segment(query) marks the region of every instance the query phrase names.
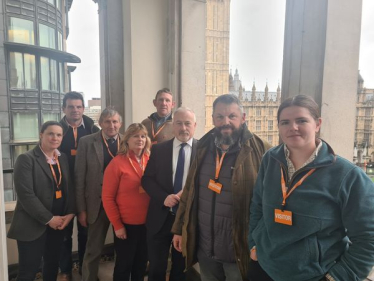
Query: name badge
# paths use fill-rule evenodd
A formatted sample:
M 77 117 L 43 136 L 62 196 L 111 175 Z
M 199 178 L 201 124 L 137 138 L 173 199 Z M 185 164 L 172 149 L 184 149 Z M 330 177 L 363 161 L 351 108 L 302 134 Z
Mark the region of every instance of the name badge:
M 77 152 L 77 150 L 75 149 L 71 149 L 71 156 L 75 156 Z
M 222 185 L 221 183 L 217 182 L 213 181 L 215 180 L 210 179 L 208 186 L 209 189 L 219 194 L 221 193 Z
M 152 144 L 157 144 L 157 141 L 152 141 L 151 144 L 154 145 Z
M 57 199 L 63 198 L 62 197 L 62 192 L 63 191 L 59 190 L 55 192 L 56 198 Z
M 292 227 L 292 212 L 290 211 L 283 210 L 285 211 L 283 211 L 279 209 L 275 209 L 275 222 L 278 223 L 287 225 L 291 225 Z
M 145 190 L 141 187 L 143 186 L 139 186 L 139 193 L 145 193 Z

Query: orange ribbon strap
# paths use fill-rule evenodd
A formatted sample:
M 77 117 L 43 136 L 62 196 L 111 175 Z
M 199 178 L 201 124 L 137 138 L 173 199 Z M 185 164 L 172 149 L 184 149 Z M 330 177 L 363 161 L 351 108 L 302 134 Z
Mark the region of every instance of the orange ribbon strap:
M 141 161 L 139 165 L 141 169 L 141 176 L 138 171 L 134 165 L 132 160 L 130 156 L 128 154 L 127 156 L 129 160 L 129 161 L 133 168 L 136 173 L 139 177 L 140 179 L 143 176 L 145 168 L 144 165 L 144 153 L 141 158 Z
M 111 152 L 108 145 L 107 141 L 103 135 L 102 133 L 102 137 L 105 144 L 107 148 L 108 152 L 113 159 L 115 157 Z M 117 151 L 119 151 L 119 147 L 120 145 L 119 141 L 119 137 L 117 135 Z
M 56 162 L 58 167 L 59 175 L 59 180 L 57 180 L 57 177 L 55 172 L 52 166 L 52 164 L 49 164 L 50 166 L 51 171 L 58 190 L 60 189 L 60 187 L 62 180 L 62 174 L 58 158 L 59 157 L 55 156 L 56 158 Z
M 166 121 L 157 131 L 156 133 L 154 129 L 154 124 L 155 123 L 151 122 L 152 130 L 152 136 L 154 140 L 156 137 L 162 130 L 165 126 L 166 125 Z
M 282 206 L 284 207 L 286 204 L 286 200 L 295 189 L 302 184 L 305 179 L 313 173 L 316 169 L 312 169 L 299 180 L 291 189 L 287 194 L 287 188 L 286 186 L 284 177 L 282 167 L 281 170 L 281 183 L 283 199 Z
M 218 180 L 220 171 L 222 167 L 223 160 L 226 154 L 226 152 L 223 153 L 220 159 L 219 156 L 218 150 L 216 150 L 216 167 L 215 176 L 215 180 Z

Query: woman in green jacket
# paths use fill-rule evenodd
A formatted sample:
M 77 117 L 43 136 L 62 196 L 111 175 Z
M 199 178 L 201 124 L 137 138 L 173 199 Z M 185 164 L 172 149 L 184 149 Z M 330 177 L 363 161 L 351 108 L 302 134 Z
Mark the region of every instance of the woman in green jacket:
M 278 128 L 283 144 L 273 148 L 264 155 L 257 180 L 251 206 L 249 244 L 251 250 L 252 268 L 261 266 L 268 275 L 268 280 L 283 281 L 310 281 L 329 280 L 341 281 L 364 280 L 374 264 L 374 184 L 359 167 L 336 155 L 327 143 L 317 137 L 322 122 L 317 103 L 308 96 L 300 95 L 283 101 L 278 110 Z M 249 280 L 255 281 L 264 279 L 255 279 L 251 270 Z

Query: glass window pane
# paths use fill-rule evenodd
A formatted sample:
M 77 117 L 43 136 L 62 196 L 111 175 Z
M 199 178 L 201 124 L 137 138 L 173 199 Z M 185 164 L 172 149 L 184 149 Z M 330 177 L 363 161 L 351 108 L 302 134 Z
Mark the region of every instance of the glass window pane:
M 13 163 L 15 163 L 19 155 L 20 155 L 28 151 L 28 146 L 26 145 L 22 145 L 20 146 L 14 146 Z
M 8 36 L 8 40 L 12 42 L 14 42 L 28 44 L 34 45 L 34 26 L 32 21 L 12 17 L 9 19 Z
M 65 70 L 64 63 L 60 63 L 59 65 L 60 65 L 60 92 L 63 93 L 65 92 Z
M 48 0 L 48 3 L 52 4 L 53 6 L 54 4 L 54 0 Z
M 58 50 L 62 51 L 63 49 L 63 40 L 62 35 L 59 31 L 58 34 Z
M 60 118 L 59 113 L 49 112 L 44 112 L 42 113 L 43 119 L 43 123 L 47 121 L 55 121 L 59 122 L 60 120 Z
M 24 87 L 23 65 L 22 53 L 10 52 L 10 58 L 9 62 L 10 68 L 9 66 L 10 76 L 10 87 L 12 88 L 16 88 L 23 89 Z
M 55 33 L 55 29 L 45 25 L 41 24 L 39 24 L 39 45 L 43 47 L 51 48 L 55 49 L 56 47 Z
M 35 55 L 28 54 L 24 54 L 24 58 L 25 86 L 26 89 L 37 89 L 36 73 L 35 56 Z
M 52 91 L 58 91 L 58 80 L 57 65 L 57 61 L 53 60 L 50 60 L 50 70 L 51 88 Z
M 41 57 L 40 60 L 41 70 L 42 90 L 50 90 L 50 82 L 49 65 L 49 59 L 44 57 Z
M 61 9 L 61 0 L 56 0 L 57 7 L 60 11 Z
M 14 141 L 36 141 L 39 139 L 38 134 L 39 129 L 38 128 L 38 124 L 39 122 L 37 113 L 27 112 L 13 112 L 12 114 L 14 135 L 13 136 Z

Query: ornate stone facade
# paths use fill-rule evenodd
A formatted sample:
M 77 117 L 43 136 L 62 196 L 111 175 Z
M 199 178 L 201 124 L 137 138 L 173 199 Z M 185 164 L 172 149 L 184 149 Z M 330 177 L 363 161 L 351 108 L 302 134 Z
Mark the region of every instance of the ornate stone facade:
M 279 145 L 279 138 L 277 124 L 277 112 L 281 99 L 281 92 L 279 84 L 276 92 L 269 92 L 267 84 L 264 91 L 257 91 L 254 83 L 251 91 L 246 91 L 242 86 L 239 76 L 238 70 L 236 70 L 233 78 L 230 70 L 229 81 L 229 92 L 238 96 L 242 103 L 246 114 L 246 122 L 250 131 L 256 134 L 274 146 Z
M 358 78 L 357 98 L 356 109 L 356 117 L 355 138 L 354 153 L 353 162 L 360 166 L 362 166 L 369 162 L 374 162 L 374 134 L 373 136 L 374 128 L 374 89 L 368 89 L 364 87 L 364 81 L 361 75 L 359 73 Z

